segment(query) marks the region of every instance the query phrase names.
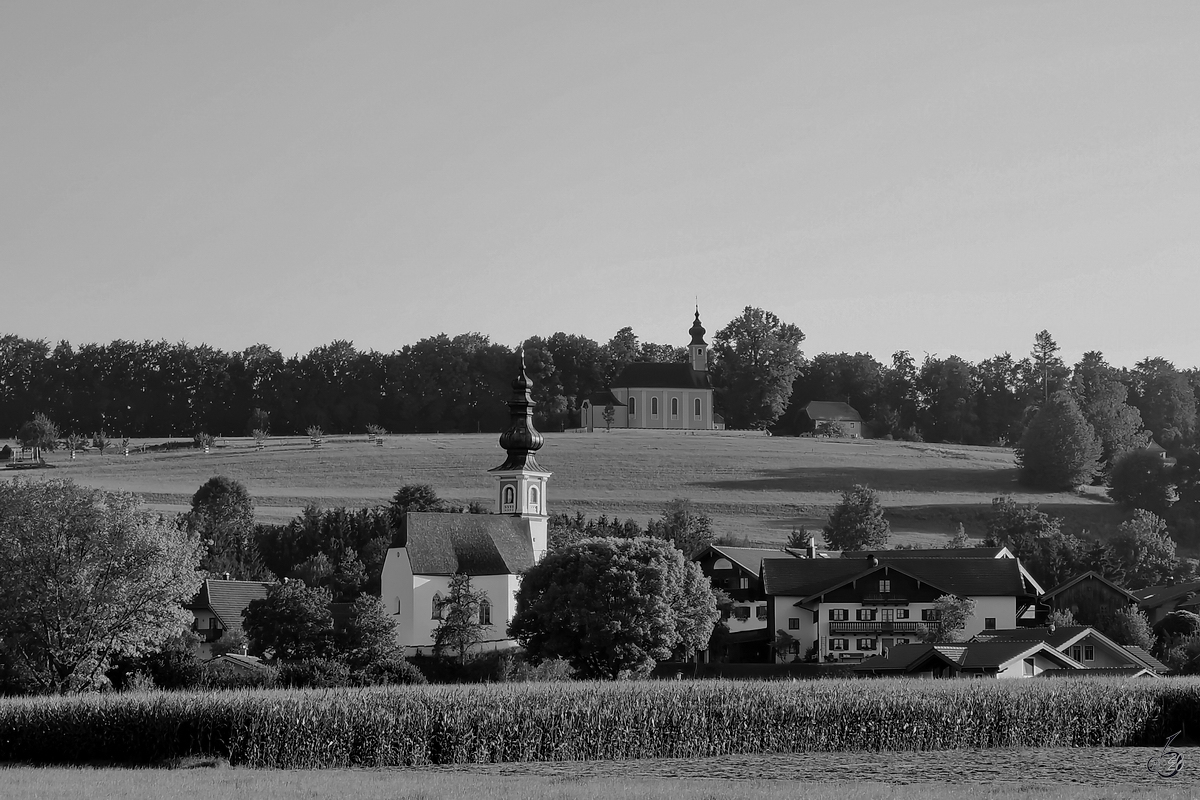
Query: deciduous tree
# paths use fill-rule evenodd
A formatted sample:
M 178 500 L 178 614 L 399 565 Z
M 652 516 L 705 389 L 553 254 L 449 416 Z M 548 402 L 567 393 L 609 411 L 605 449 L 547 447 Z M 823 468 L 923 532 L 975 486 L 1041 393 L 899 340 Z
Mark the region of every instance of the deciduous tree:
M 0 482 L 0 643 L 5 659 L 20 666 L 34 690 L 58 693 L 80 691 L 97 686 L 113 657 L 138 656 L 153 650 L 190 623 L 192 615 L 183 608 L 201 584 L 197 570 L 203 550 L 201 540 L 147 511 L 133 495 L 80 487 L 70 481 L 52 480 L 43 482 Z
M 307 659 L 324 658 L 330 654 L 334 636 L 333 619 L 330 607 L 332 596 L 327 590 L 307 587 L 302 580 L 289 580 L 269 587 L 266 598 L 251 601 L 243 614 L 243 627 L 251 643 L 251 653 L 275 661 L 293 661 Z
M 976 603 L 972 598 L 944 594 L 933 603 L 933 619 L 920 624 L 917 630 L 917 635 L 924 643 L 946 643 L 959 641 L 965 628 L 975 613 Z
M 688 498 L 675 498 L 669 503 L 659 519 L 650 522 L 647 528 L 647 535 L 667 540 L 676 546 L 686 557 L 690 557 L 713 543 L 714 539 L 711 517 L 698 509 Z
M 1064 391 L 1054 393 L 1037 414 L 1021 438 L 1016 454 L 1022 480 L 1031 486 L 1053 490 L 1068 490 L 1090 482 L 1098 470 L 1102 449 L 1099 441 L 1071 393 Z
M 470 575 L 459 573 L 451 577 L 446 595 L 439 610 L 439 622 L 434 632 L 434 654 L 441 657 L 450 652 L 455 654 L 460 665 L 465 664 L 469 657 L 471 648 L 479 644 L 486 637 L 486 627 L 481 620 L 481 609 L 489 601 L 485 592 L 472 590 Z
M 1110 497 L 1128 509 L 1143 509 L 1159 516 L 1165 516 L 1174 498 L 1174 488 L 1172 482 L 1172 470 L 1158 454 L 1144 448 L 1123 453 L 1117 460 L 1108 479 Z
M 1149 512 L 1141 509 L 1134 511 L 1132 518 L 1121 525 L 1111 544 L 1114 555 L 1123 565 L 1126 578 L 1126 585 L 1133 589 L 1166 583 L 1177 569 L 1176 546 L 1169 536 L 1164 520 Z
M 890 524 L 886 518 L 877 492 L 864 485 L 855 485 L 849 490 L 843 492 L 841 501 L 833 510 L 823 530 L 826 544 L 833 549 L 847 551 L 885 548 L 890 534 Z
M 715 355 L 714 374 L 727 423 L 730 427 L 767 428 L 775 422 L 786 407 L 799 366 L 801 355 L 800 346 L 806 336 L 796 325 L 782 322 L 774 313 L 747 306 L 742 313 L 714 336 L 713 350 Z
M 646 537 L 634 539 L 591 538 L 553 551 L 526 573 L 517 595 L 517 613 L 508 630 L 536 660 L 565 658 L 581 677 L 615 679 L 623 675 L 646 676 L 657 662 L 678 654 L 689 654 L 706 647 L 719 615 L 709 581 L 696 563 L 686 560 L 680 551 L 666 541 Z

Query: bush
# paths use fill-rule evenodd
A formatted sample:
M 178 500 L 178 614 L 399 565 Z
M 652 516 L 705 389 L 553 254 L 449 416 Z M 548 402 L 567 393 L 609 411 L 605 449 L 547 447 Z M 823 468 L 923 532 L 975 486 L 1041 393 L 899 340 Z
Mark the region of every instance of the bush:
M 1164 460 L 1153 452 L 1146 449 L 1128 451 L 1117 458 L 1108 480 L 1110 497 L 1128 509 L 1144 509 L 1160 517 L 1165 515 L 1173 500 L 1173 489 L 1170 471 Z
M 418 667 L 401 657 L 392 657 L 373 662 L 353 674 L 355 682 L 365 685 L 411 685 L 427 683 L 426 677 Z
M 11 446 L 6 443 L 0 450 L 0 461 L 7 461 L 12 459 L 13 455 L 13 450 Z
M 326 688 L 350 686 L 354 683 L 349 667 L 343 662 L 320 658 L 311 658 L 298 661 L 284 662 L 278 666 L 277 685 L 289 688 Z

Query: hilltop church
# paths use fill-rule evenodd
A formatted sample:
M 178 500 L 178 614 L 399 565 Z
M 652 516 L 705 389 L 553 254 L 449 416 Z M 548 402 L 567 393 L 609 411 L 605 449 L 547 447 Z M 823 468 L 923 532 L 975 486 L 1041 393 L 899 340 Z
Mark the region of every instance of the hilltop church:
M 535 454 L 544 444 L 543 436 L 533 427 L 532 383 L 527 375 L 522 354 L 519 374 L 512 383 L 513 395 L 509 402 L 510 426 L 499 438 L 507 456 L 503 464 L 489 471 L 495 476 L 493 514 L 470 514 L 407 512 L 401 526 L 400 546 L 389 549 L 382 570 L 381 599 L 397 620 L 397 639 L 407 655 L 431 650 L 449 591 L 450 579 L 459 572 L 470 576 L 472 591 L 486 594 L 478 616 L 486 631 L 480 649 L 498 649 L 516 645 L 507 635 L 508 626 L 516 612 L 516 596 L 521 574 L 543 557 L 547 549 L 547 481 L 551 475 L 536 462 Z
M 693 325 L 688 331 L 691 336 L 687 363 L 661 363 L 639 362 L 631 363 L 614 379 L 610 388 L 587 398 L 581 406 L 581 426 L 590 431 L 617 428 L 712 430 L 721 426 L 713 407 L 713 388 L 708 369 L 707 345 L 704 339 L 705 332 L 697 308 Z M 604 420 L 605 409 L 612 406 L 612 422 Z

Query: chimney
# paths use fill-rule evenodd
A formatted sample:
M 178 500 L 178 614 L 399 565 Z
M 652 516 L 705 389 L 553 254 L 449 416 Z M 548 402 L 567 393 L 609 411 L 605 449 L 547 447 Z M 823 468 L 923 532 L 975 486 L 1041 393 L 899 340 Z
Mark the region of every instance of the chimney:
M 879 565 L 879 561 L 874 554 L 869 554 L 865 557 L 870 567 L 875 567 Z
M 230 573 L 228 572 L 224 572 L 223 575 L 223 579 L 227 581 L 230 580 Z

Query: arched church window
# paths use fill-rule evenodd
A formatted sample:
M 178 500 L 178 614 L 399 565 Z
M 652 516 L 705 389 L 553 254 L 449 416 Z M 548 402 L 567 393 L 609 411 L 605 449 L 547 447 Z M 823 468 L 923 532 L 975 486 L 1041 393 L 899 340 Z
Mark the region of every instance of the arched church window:
M 440 592 L 435 592 L 432 601 L 432 619 L 441 619 L 444 602 Z
M 479 606 L 479 625 L 492 625 L 491 603 L 486 599 L 481 599 Z
M 650 412 L 652 417 L 657 417 L 659 414 L 659 406 L 657 397 L 651 397 L 651 408 Z
M 628 400 L 628 412 L 630 417 L 634 417 L 636 413 L 635 406 L 635 398 L 631 396 Z
M 697 419 L 701 418 L 702 414 L 702 403 L 700 398 L 694 398 L 694 417 Z
M 671 397 L 671 418 L 678 418 L 679 414 L 679 399 L 676 397 Z

